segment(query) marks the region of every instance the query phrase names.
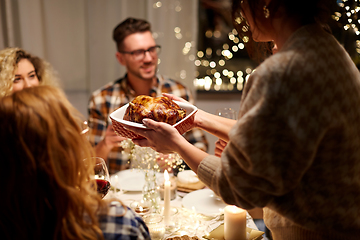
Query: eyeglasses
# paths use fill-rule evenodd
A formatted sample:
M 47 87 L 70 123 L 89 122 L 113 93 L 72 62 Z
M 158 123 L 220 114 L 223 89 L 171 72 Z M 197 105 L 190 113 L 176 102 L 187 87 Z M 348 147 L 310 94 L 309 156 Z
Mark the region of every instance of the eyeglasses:
M 120 53 L 131 54 L 135 61 L 136 60 L 140 60 L 144 59 L 146 52 L 150 52 L 148 53 L 153 57 L 160 53 L 161 46 L 157 45 L 152 47 L 151 47 L 146 50 L 141 49 L 132 51 L 130 52 L 123 51 L 119 51 Z

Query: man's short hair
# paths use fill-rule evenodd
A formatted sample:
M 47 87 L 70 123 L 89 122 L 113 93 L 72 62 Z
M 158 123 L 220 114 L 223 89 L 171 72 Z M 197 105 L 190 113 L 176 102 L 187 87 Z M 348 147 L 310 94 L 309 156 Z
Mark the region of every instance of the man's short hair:
M 142 19 L 128 18 L 125 20 L 117 25 L 113 31 L 113 39 L 116 43 L 118 52 L 119 51 L 123 51 L 123 40 L 128 36 L 134 33 L 144 32 L 149 31 L 151 32 L 151 27 L 150 23 Z

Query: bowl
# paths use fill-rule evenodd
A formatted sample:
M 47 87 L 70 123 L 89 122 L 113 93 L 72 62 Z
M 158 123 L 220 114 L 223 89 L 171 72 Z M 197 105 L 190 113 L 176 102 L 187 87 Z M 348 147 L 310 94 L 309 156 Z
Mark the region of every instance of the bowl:
M 147 128 L 144 124 L 128 121 L 123 119 L 124 115 L 129 104 L 129 103 L 116 110 L 110 114 L 110 118 L 112 122 L 115 133 L 120 136 L 131 139 L 142 139 L 143 137 L 131 131 L 124 128 L 124 126 L 128 126 L 133 127 L 146 129 Z M 177 101 L 173 101 L 176 103 L 182 108 L 186 109 L 186 117 L 173 125 L 178 131 L 181 135 L 191 129 L 194 120 L 195 114 L 198 110 L 195 106 L 190 104 Z

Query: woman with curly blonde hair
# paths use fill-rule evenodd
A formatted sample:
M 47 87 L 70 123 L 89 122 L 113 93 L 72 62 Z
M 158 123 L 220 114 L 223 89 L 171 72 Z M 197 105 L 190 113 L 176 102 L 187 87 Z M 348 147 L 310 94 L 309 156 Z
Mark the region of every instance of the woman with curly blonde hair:
M 0 97 L 8 95 L 16 91 L 22 90 L 24 88 L 40 85 L 49 85 L 58 86 L 58 80 L 53 68 L 49 63 L 42 59 L 29 53 L 22 49 L 18 48 L 7 48 L 0 51 Z
M 38 86 L 13 93 L 0 99 L 0 140 L 2 189 L 3 195 L 1 199 L 0 218 L 0 235 L 2 239 L 146 239 L 150 239 L 147 227 L 141 218 L 129 208 L 116 201 L 102 200 L 96 190 L 96 183 L 92 178 L 94 163 L 93 159 L 94 153 L 92 148 L 86 137 L 81 134 L 81 126 L 80 115 L 68 101 L 62 90 L 51 86 Z

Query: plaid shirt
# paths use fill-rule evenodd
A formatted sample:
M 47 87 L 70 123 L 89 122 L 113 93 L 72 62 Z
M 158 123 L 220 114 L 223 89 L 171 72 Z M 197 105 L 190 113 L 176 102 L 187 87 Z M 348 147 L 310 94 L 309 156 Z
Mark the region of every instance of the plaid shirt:
M 127 75 L 125 77 L 110 83 L 99 89 L 94 92 L 91 97 L 88 110 L 89 116 L 88 122 L 89 126 L 89 140 L 93 146 L 97 145 L 101 141 L 102 141 L 105 135 L 107 127 L 112 122 L 109 118 L 109 114 L 131 101 L 137 96 L 127 81 Z M 185 86 L 178 82 L 164 77 L 158 74 L 157 79 L 157 84 L 150 90 L 149 95 L 153 97 L 160 96 L 163 92 L 170 93 L 187 100 L 191 103 L 195 102 L 189 90 Z M 112 173 L 129 168 L 129 163 L 128 158 L 122 155 L 122 147 L 114 147 L 110 152 L 107 159 L 109 167 L 109 172 Z M 202 130 L 198 129 L 192 129 L 184 134 L 184 137 L 191 143 L 202 150 L 207 151 L 208 143 Z
M 108 213 L 105 215 L 99 215 L 99 225 L 102 232 L 105 240 L 114 240 L 118 239 L 125 240 L 150 240 L 150 237 L 148 228 L 141 217 L 134 212 L 128 207 L 124 208 L 120 203 L 116 202 L 111 202 Z

